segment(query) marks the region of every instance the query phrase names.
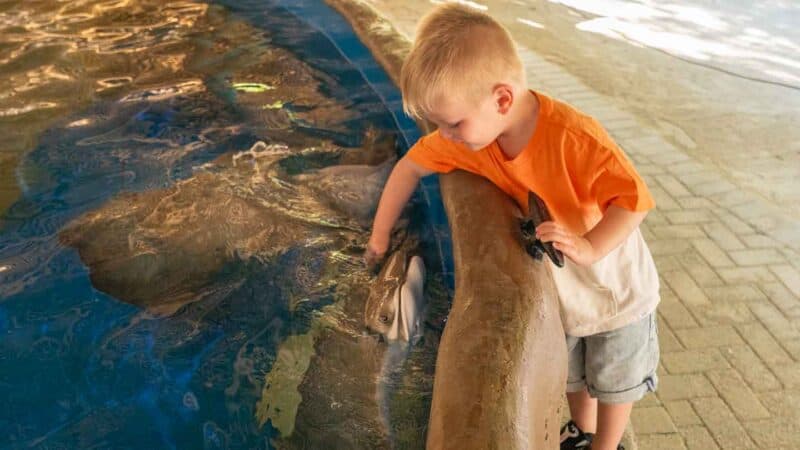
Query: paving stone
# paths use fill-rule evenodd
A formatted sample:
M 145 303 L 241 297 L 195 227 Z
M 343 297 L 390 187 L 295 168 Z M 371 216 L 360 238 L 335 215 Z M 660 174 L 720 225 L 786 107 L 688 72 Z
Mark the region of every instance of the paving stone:
M 679 428 L 694 425 L 702 425 L 702 422 L 699 417 L 695 412 L 688 400 L 679 400 L 677 401 L 673 401 L 665 402 L 664 405 L 674 424 Z
M 626 153 L 628 151 L 629 145 L 626 143 L 631 139 L 641 136 L 641 127 L 633 127 L 631 128 L 615 128 L 609 131 L 613 138 L 618 142 L 625 142 Z M 638 154 L 638 151 L 634 151 L 629 153 Z
M 647 215 L 645 220 L 647 224 L 651 226 L 660 225 L 668 225 L 669 223 L 662 211 L 657 210 L 650 210 Z
M 708 196 L 709 199 L 718 204 L 726 208 L 748 203 L 754 200 L 755 198 L 751 193 L 738 189 Z
M 686 188 L 678 179 L 673 176 L 669 175 L 660 175 L 656 177 L 656 178 L 665 191 L 674 197 L 691 196 L 691 194 Z
M 655 163 L 665 165 L 675 164 L 689 160 L 689 157 L 685 154 L 681 152 L 675 147 L 673 146 L 674 150 L 653 154 L 648 157 Z
M 800 271 L 800 253 L 790 248 L 786 247 L 779 248 L 779 250 L 786 258 L 789 263 L 797 270 Z
M 758 232 L 761 233 L 768 233 L 772 235 L 774 230 L 778 229 L 782 223 L 782 219 L 778 217 L 774 216 L 757 216 L 745 220 Z
M 736 370 L 730 369 L 722 370 L 708 371 L 707 377 L 715 387 L 721 396 L 736 416 L 741 420 L 751 420 L 768 418 L 770 415 L 766 408 L 761 404 L 758 398 L 741 377 Z
M 763 201 L 751 197 L 749 198 L 743 197 L 742 201 L 728 205 L 727 210 L 742 220 L 748 223 L 752 223 L 752 220 L 771 213 L 770 211 L 766 211 L 763 206 Z
M 787 287 L 782 283 L 778 282 L 772 283 L 760 283 L 759 286 L 763 292 L 767 295 L 772 303 L 781 310 L 781 312 L 789 317 L 793 316 L 791 312 L 800 310 L 800 299 L 789 291 Z
M 794 295 L 800 297 L 800 272 L 790 265 L 771 265 L 770 269 L 789 289 Z
M 781 417 L 743 423 L 747 431 L 754 441 L 759 449 L 792 449 L 797 448 L 798 440 L 798 436 L 800 436 L 800 421 L 795 418 Z
M 750 248 L 779 248 L 784 245 L 767 236 L 760 234 L 754 234 L 752 235 L 744 235 L 738 237 Z
M 688 450 L 708 450 L 719 449 L 719 447 L 707 429 L 703 426 L 689 426 L 691 427 L 679 428 L 679 432 L 683 437 Z
M 662 273 L 662 277 L 668 284 L 682 302 L 689 305 L 697 305 L 708 304 L 709 300 L 703 291 L 685 271 L 671 271 Z
M 660 353 L 665 353 L 684 350 L 684 348 L 668 325 L 663 317 L 659 317 L 658 328 L 658 334 Z
M 786 223 L 778 226 L 769 232 L 770 236 L 778 241 L 783 243 L 796 251 L 800 251 L 800 230 L 796 223 Z
M 746 250 L 734 250 L 729 252 L 729 256 L 733 259 L 736 264 L 740 266 L 759 266 L 771 264 L 778 264 L 785 263 L 785 257 L 779 252 L 773 249 L 750 249 Z
M 705 348 L 668 353 L 661 356 L 662 363 L 666 369 L 671 374 L 680 374 L 704 372 L 709 370 L 729 368 L 730 366 L 727 361 L 716 348 Z
M 715 206 L 711 201 L 706 198 L 700 197 L 680 197 L 675 200 L 679 203 L 680 207 L 684 209 L 691 210 L 700 209 L 709 210 Z
M 662 174 L 664 173 L 664 169 L 662 166 L 650 163 L 652 164 L 637 164 L 636 167 L 638 173 L 644 177 L 646 182 L 650 185 L 649 180 L 649 176 L 653 175 Z M 651 193 L 656 201 L 658 208 L 664 208 L 664 206 L 659 202 L 659 198 L 653 194 L 653 188 L 651 185 L 650 189 Z
M 701 399 L 693 399 L 691 402 L 695 410 L 701 418 L 718 444 L 724 449 L 733 448 L 741 448 L 754 449 L 759 448 L 752 441 L 745 430 L 730 410 L 720 398 L 705 398 Z
M 676 330 L 684 328 L 698 327 L 698 324 L 691 314 L 682 303 L 674 299 L 671 299 L 667 296 L 662 295 L 662 300 L 658 306 L 658 310 L 661 315 L 667 322 L 672 330 Z
M 733 250 L 744 249 L 745 245 L 741 241 L 733 232 L 720 222 L 712 222 L 714 223 L 703 224 L 702 228 L 712 240 L 718 244 L 721 249 L 726 250 Z
M 762 403 L 769 411 L 772 416 L 777 417 L 785 417 L 794 418 L 800 420 L 800 408 L 797 407 L 800 405 L 800 390 L 781 390 L 773 391 L 761 392 L 757 394 Z
M 719 172 L 706 169 L 700 171 L 675 174 L 675 176 L 685 185 L 690 187 L 708 183 L 720 179 Z
M 738 372 L 749 386 L 756 392 L 768 391 L 783 388 L 781 383 L 749 346 L 737 346 L 735 347 L 728 347 L 720 349 L 721 353 Z
M 654 234 L 660 239 L 675 239 L 698 238 L 705 237 L 705 232 L 697 225 L 690 224 L 686 225 L 656 225 L 651 227 Z
M 740 334 L 749 345 L 756 353 L 767 365 L 775 366 L 792 363 L 792 359 L 784 349 L 778 344 L 770 333 L 759 323 L 741 324 L 736 326 Z
M 722 223 L 729 229 L 734 233 L 741 234 L 752 234 L 756 231 L 748 224 L 732 214 L 728 213 L 716 213 Z
M 654 255 L 654 260 L 656 264 L 657 270 L 659 274 L 669 271 L 681 270 L 683 266 L 677 260 L 674 255 Z M 660 286 L 661 288 L 668 287 L 665 282 L 661 281 Z
M 708 238 L 703 238 L 701 239 L 692 239 L 691 243 L 704 259 L 713 267 L 727 267 L 734 266 L 734 263 L 722 249 L 712 240 Z
M 712 222 L 716 221 L 716 217 L 706 210 L 678 210 L 674 211 L 664 212 L 670 222 L 674 224 L 698 224 Z
M 718 394 L 713 386 L 703 374 L 685 374 L 681 375 L 659 375 L 659 386 L 657 392 L 657 396 L 664 402 L 678 400 L 684 400 L 696 398 L 711 397 L 716 397 Z
M 620 109 L 617 113 L 616 117 L 612 116 L 604 117 L 600 118 L 605 128 L 609 130 L 613 129 L 614 130 L 641 127 L 639 120 L 634 116 L 625 111 Z
M 643 132 L 640 136 L 628 138 L 625 143 L 625 148 L 630 150 L 632 152 L 641 153 L 650 155 L 660 153 L 673 147 L 672 145 L 659 135 L 653 132 Z
M 678 239 L 673 238 L 669 239 L 655 239 L 646 241 L 651 253 L 654 257 L 665 255 L 670 255 L 679 254 L 684 252 L 691 248 L 691 242 L 686 239 Z
M 776 208 L 757 198 L 753 197 L 748 201 L 743 201 L 730 205 L 729 208 L 735 215 L 745 220 L 750 221 L 751 219 L 774 215 L 779 212 Z
M 661 211 L 674 210 L 679 210 L 681 207 L 666 190 L 657 185 L 650 187 L 650 191 L 656 203 L 656 207 Z
M 791 356 L 795 361 L 800 361 L 800 339 L 791 339 L 782 342 L 784 348 Z M 660 333 L 659 337 L 660 339 L 662 335 Z
M 680 434 L 676 432 L 667 434 L 649 434 L 639 435 L 637 431 L 637 444 L 640 449 L 657 450 L 680 450 L 687 449 Z
M 656 239 L 655 235 L 652 232 L 647 224 L 648 223 L 643 223 L 641 224 L 640 224 L 639 228 L 646 243 Z
M 762 282 L 772 282 L 776 281 L 776 278 L 767 268 L 763 267 L 752 266 L 750 267 L 731 267 L 717 268 L 716 272 L 724 282 L 731 284 L 753 283 Z
M 690 190 L 695 194 L 699 196 L 708 196 L 727 192 L 736 189 L 736 186 L 725 180 L 716 180 L 705 183 L 690 186 Z
M 676 175 L 700 172 L 707 170 L 707 165 L 702 164 L 695 160 L 690 160 L 672 165 L 666 168 L 668 171 Z
M 746 303 L 738 302 L 715 302 L 708 305 L 689 306 L 689 309 L 699 326 L 705 327 L 710 326 L 729 325 L 734 324 L 751 323 L 757 320 L 753 315 Z
M 688 349 L 695 349 L 712 347 L 735 346 L 746 345 L 735 329 L 731 326 L 712 326 L 708 327 L 676 330 L 675 333 L 681 343 Z
M 700 287 L 720 287 L 724 285 L 723 281 L 701 256 L 695 250 L 691 250 L 675 256 L 685 270 L 697 283 Z
M 733 285 L 705 287 L 703 289 L 709 299 L 713 302 L 750 302 L 767 301 L 766 295 L 762 292 L 753 284 L 740 284 L 738 285 Z
M 773 366 L 773 371 L 786 389 L 800 389 L 800 363 L 796 362 L 793 362 L 788 364 Z
M 651 392 L 647 392 L 642 399 L 641 399 L 634 404 L 634 409 L 640 408 L 655 407 L 659 407 L 663 405 L 660 400 L 655 393 Z
M 661 406 L 657 407 L 653 407 L 635 408 L 631 414 L 631 420 L 638 435 L 654 433 L 669 433 L 678 432 L 665 408 Z
M 767 303 L 755 303 L 749 306 L 755 316 L 763 323 L 773 336 L 782 342 L 793 339 L 800 339 L 800 331 L 775 307 L 771 304 Z

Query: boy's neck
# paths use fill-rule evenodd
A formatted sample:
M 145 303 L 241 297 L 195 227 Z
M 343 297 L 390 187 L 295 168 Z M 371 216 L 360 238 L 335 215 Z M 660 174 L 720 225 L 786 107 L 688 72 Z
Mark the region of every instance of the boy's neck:
M 511 159 L 515 158 L 524 150 L 534 133 L 538 120 L 540 105 L 536 95 L 526 89 L 523 94 L 519 98 L 512 106 L 509 119 L 509 125 L 496 139 L 500 148 L 507 157 Z

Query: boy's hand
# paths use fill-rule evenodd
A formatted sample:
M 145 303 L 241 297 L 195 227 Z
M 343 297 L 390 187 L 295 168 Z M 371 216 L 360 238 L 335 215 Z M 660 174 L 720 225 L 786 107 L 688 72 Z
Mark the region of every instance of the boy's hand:
M 385 255 L 388 249 L 389 243 L 389 237 L 381 237 L 373 233 L 368 241 L 364 255 L 364 260 L 366 265 L 369 270 L 374 270 Z
M 553 221 L 548 221 L 540 224 L 536 229 L 536 237 L 544 242 L 553 242 L 554 247 L 568 257 L 575 263 L 579 265 L 586 266 L 593 264 L 598 258 L 594 248 L 589 240 L 581 236 L 576 235 L 563 226 Z

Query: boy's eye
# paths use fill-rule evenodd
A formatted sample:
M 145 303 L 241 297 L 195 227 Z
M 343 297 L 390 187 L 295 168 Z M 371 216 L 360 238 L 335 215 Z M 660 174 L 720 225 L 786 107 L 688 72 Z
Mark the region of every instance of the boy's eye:
M 448 124 L 447 126 L 450 128 L 454 128 L 458 127 L 461 123 L 461 121 L 458 122 L 454 124 Z

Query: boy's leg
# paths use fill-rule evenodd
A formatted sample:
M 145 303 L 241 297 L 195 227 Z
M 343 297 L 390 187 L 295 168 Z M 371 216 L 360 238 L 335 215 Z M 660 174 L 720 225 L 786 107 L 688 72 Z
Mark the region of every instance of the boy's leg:
M 587 390 L 584 365 L 585 345 L 583 338 L 566 335 L 566 339 L 568 358 L 568 368 L 566 392 L 572 420 L 563 425 L 560 430 L 560 450 L 588 449 L 591 439 L 587 432 L 593 432 L 596 425 L 596 411 L 597 405 L 596 400 L 590 397 Z
M 590 396 L 586 388 L 579 391 L 566 393 L 569 406 L 571 418 L 584 433 L 594 433 L 597 427 L 597 409 L 598 407 L 597 400 Z
M 656 390 L 658 380 L 656 372 L 659 358 L 659 354 L 656 317 L 654 312 L 644 318 L 619 329 L 584 337 L 586 348 L 585 352 L 586 382 L 590 395 L 598 400 L 597 412 L 596 433 L 592 441 L 592 450 L 616 450 L 629 419 L 633 403 L 642 398 L 645 394 Z
M 612 403 L 599 403 L 597 421 L 597 431 L 592 441 L 591 450 L 616 450 L 622 438 L 626 426 L 629 419 L 633 402 L 616 404 Z

